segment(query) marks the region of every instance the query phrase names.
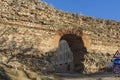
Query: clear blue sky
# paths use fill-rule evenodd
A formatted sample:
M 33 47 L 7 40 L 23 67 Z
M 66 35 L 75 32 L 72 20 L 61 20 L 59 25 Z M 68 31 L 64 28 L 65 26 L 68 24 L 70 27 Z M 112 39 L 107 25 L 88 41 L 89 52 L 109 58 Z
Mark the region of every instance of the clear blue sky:
M 120 0 L 42 0 L 42 1 L 46 2 L 51 5 L 55 7 L 56 9 L 68 12 L 74 13 L 81 14 L 85 16 L 89 16 L 97 18 L 106 19 L 120 21 Z

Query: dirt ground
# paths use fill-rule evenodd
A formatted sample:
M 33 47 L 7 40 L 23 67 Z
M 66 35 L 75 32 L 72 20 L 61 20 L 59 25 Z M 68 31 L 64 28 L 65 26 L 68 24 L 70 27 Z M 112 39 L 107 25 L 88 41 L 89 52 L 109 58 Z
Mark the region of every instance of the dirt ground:
M 113 73 L 104 73 L 96 74 L 86 75 L 78 74 L 74 74 L 60 73 L 56 73 L 57 77 L 58 76 L 60 77 L 55 79 L 58 80 L 56 79 L 61 80 L 120 80 L 120 77 L 115 77 L 115 74 Z

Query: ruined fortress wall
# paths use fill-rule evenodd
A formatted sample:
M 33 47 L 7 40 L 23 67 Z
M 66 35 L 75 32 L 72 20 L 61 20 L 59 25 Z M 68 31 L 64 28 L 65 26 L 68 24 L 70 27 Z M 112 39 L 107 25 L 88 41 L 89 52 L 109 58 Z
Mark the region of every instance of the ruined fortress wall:
M 76 29 L 81 29 L 82 33 L 82 35 L 80 35 L 82 38 L 84 42 L 86 48 L 88 52 L 107 53 L 113 53 L 117 50 L 120 50 L 120 35 L 120 23 L 118 22 L 108 20 L 94 19 L 90 17 L 81 16 L 76 14 L 71 14 L 63 12 L 56 10 L 52 7 L 47 5 L 46 3 L 40 2 L 33 0 L 0 0 L 0 26 L 1 42 L 3 41 L 1 40 L 6 40 L 6 43 L 8 43 L 12 41 L 16 41 L 17 42 L 17 46 L 26 44 L 31 45 L 38 49 L 43 53 L 48 52 L 57 48 L 58 46 L 59 40 L 62 36 L 57 33 L 62 29 L 63 36 L 65 34 L 78 34 L 74 31 L 74 27 Z M 66 29 L 72 29 L 67 31 Z M 71 27 L 73 28 L 68 28 Z M 64 31 L 65 29 L 65 33 Z
M 0 29 L 1 37 L 1 41 L 4 40 L 6 40 L 7 45 L 8 44 L 12 41 L 13 41 L 17 42 L 17 46 L 24 46 L 26 45 L 31 46 L 31 45 L 35 48 L 39 49 L 42 52 L 46 52 L 50 50 L 51 42 L 50 44 L 53 34 L 54 36 L 54 29 L 50 29 L 49 27 L 42 25 L 44 23 L 40 22 L 41 20 L 42 19 L 38 20 L 37 20 L 36 16 L 38 16 L 36 15 L 40 13 L 36 12 L 38 11 L 36 10 L 41 11 L 41 14 L 45 15 L 42 13 L 44 10 L 39 10 L 39 8 L 40 6 L 40 9 L 44 8 L 44 4 L 42 7 L 42 3 L 36 2 L 36 3 L 32 1 L 22 0 L 24 1 L 19 0 L 15 2 L 12 0 L 0 0 Z M 37 7 L 35 5 L 35 4 L 40 5 L 37 9 Z
M 88 43 L 90 43 L 88 47 L 88 50 L 90 50 L 90 52 L 105 53 L 114 53 L 118 50 L 120 49 L 120 44 L 119 46 L 120 41 L 119 38 L 120 40 L 119 33 L 120 35 L 119 31 L 115 30 L 117 31 L 113 31 L 116 29 L 115 28 L 111 29 L 108 31 L 106 30 L 106 32 L 104 32 L 105 30 L 104 29 L 100 30 L 101 31 L 103 31 L 99 33 L 99 29 L 98 31 L 97 29 L 98 32 L 94 33 L 96 32 L 91 32 L 89 35 L 89 39 L 88 37 L 89 41 Z

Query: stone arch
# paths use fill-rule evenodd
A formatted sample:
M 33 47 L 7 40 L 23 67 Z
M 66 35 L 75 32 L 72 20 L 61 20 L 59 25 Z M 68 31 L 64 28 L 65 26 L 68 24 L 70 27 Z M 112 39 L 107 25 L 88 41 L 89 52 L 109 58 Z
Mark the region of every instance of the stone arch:
M 55 35 L 53 41 L 54 48 L 57 48 L 59 44 L 59 41 L 62 36 L 66 34 L 74 34 L 78 36 L 85 37 L 83 33 L 82 34 L 82 29 L 81 28 L 77 28 L 70 27 L 66 28 L 62 29 L 64 28 L 62 28 L 55 32 L 57 33 Z M 83 42 L 86 43 L 86 42 L 87 41 Z
M 85 46 L 84 42 L 82 38 L 83 34 L 81 29 L 77 28 L 67 28 L 69 29 L 59 30 L 57 33 L 56 40 L 58 40 L 57 45 L 58 49 L 57 58 L 58 59 L 60 60 L 55 62 L 57 63 L 56 69 L 58 73 L 59 71 L 60 69 L 60 72 L 83 72 L 84 68 L 84 63 L 83 65 L 84 60 L 84 56 L 87 52 L 87 50 Z M 62 61 L 61 63 L 63 56 L 64 58 L 66 53 L 63 51 L 65 49 L 71 49 L 69 50 L 68 51 L 68 55 L 69 53 L 71 57 L 70 60 L 71 58 L 70 62 L 67 62 L 67 63 L 63 61 L 63 63 Z M 66 45 L 68 45 L 68 46 L 67 48 L 60 48 L 62 44 L 63 47 Z M 60 49 L 61 49 L 63 50 L 59 50 Z

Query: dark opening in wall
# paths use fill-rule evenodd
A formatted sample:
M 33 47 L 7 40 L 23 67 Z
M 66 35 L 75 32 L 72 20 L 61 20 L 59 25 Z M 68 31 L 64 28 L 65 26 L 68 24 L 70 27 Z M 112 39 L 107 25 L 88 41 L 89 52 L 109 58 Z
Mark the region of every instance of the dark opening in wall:
M 58 56 L 57 54 L 58 58 L 62 56 L 61 55 L 62 53 L 63 57 L 66 56 L 65 54 L 69 55 L 68 54 L 72 57 L 65 57 L 68 59 L 70 58 L 70 60 L 67 64 L 63 64 L 67 62 L 63 62 L 61 63 L 65 66 L 62 66 L 57 69 L 59 71 L 57 72 L 62 72 L 62 70 L 65 72 L 81 72 L 81 74 L 84 70 L 84 63 L 83 65 L 84 60 L 84 56 L 87 52 L 86 47 L 85 48 L 84 43 L 81 37 L 82 36 L 78 36 L 74 34 L 64 34 L 60 39 L 59 43 L 63 42 L 64 42 L 62 45 L 65 45 L 68 44 L 70 51 L 69 50 L 65 50 L 65 52 L 64 52 L 60 50 L 69 49 L 67 48 L 63 48 L 65 49 L 58 50 Z M 61 47 L 61 45 L 61 44 L 59 44 L 59 47 Z M 62 59 L 61 57 L 60 60 Z M 59 60 L 58 63 L 59 65 Z M 60 56 L 59 54 L 60 52 Z M 63 47 L 65 46 L 62 46 Z

